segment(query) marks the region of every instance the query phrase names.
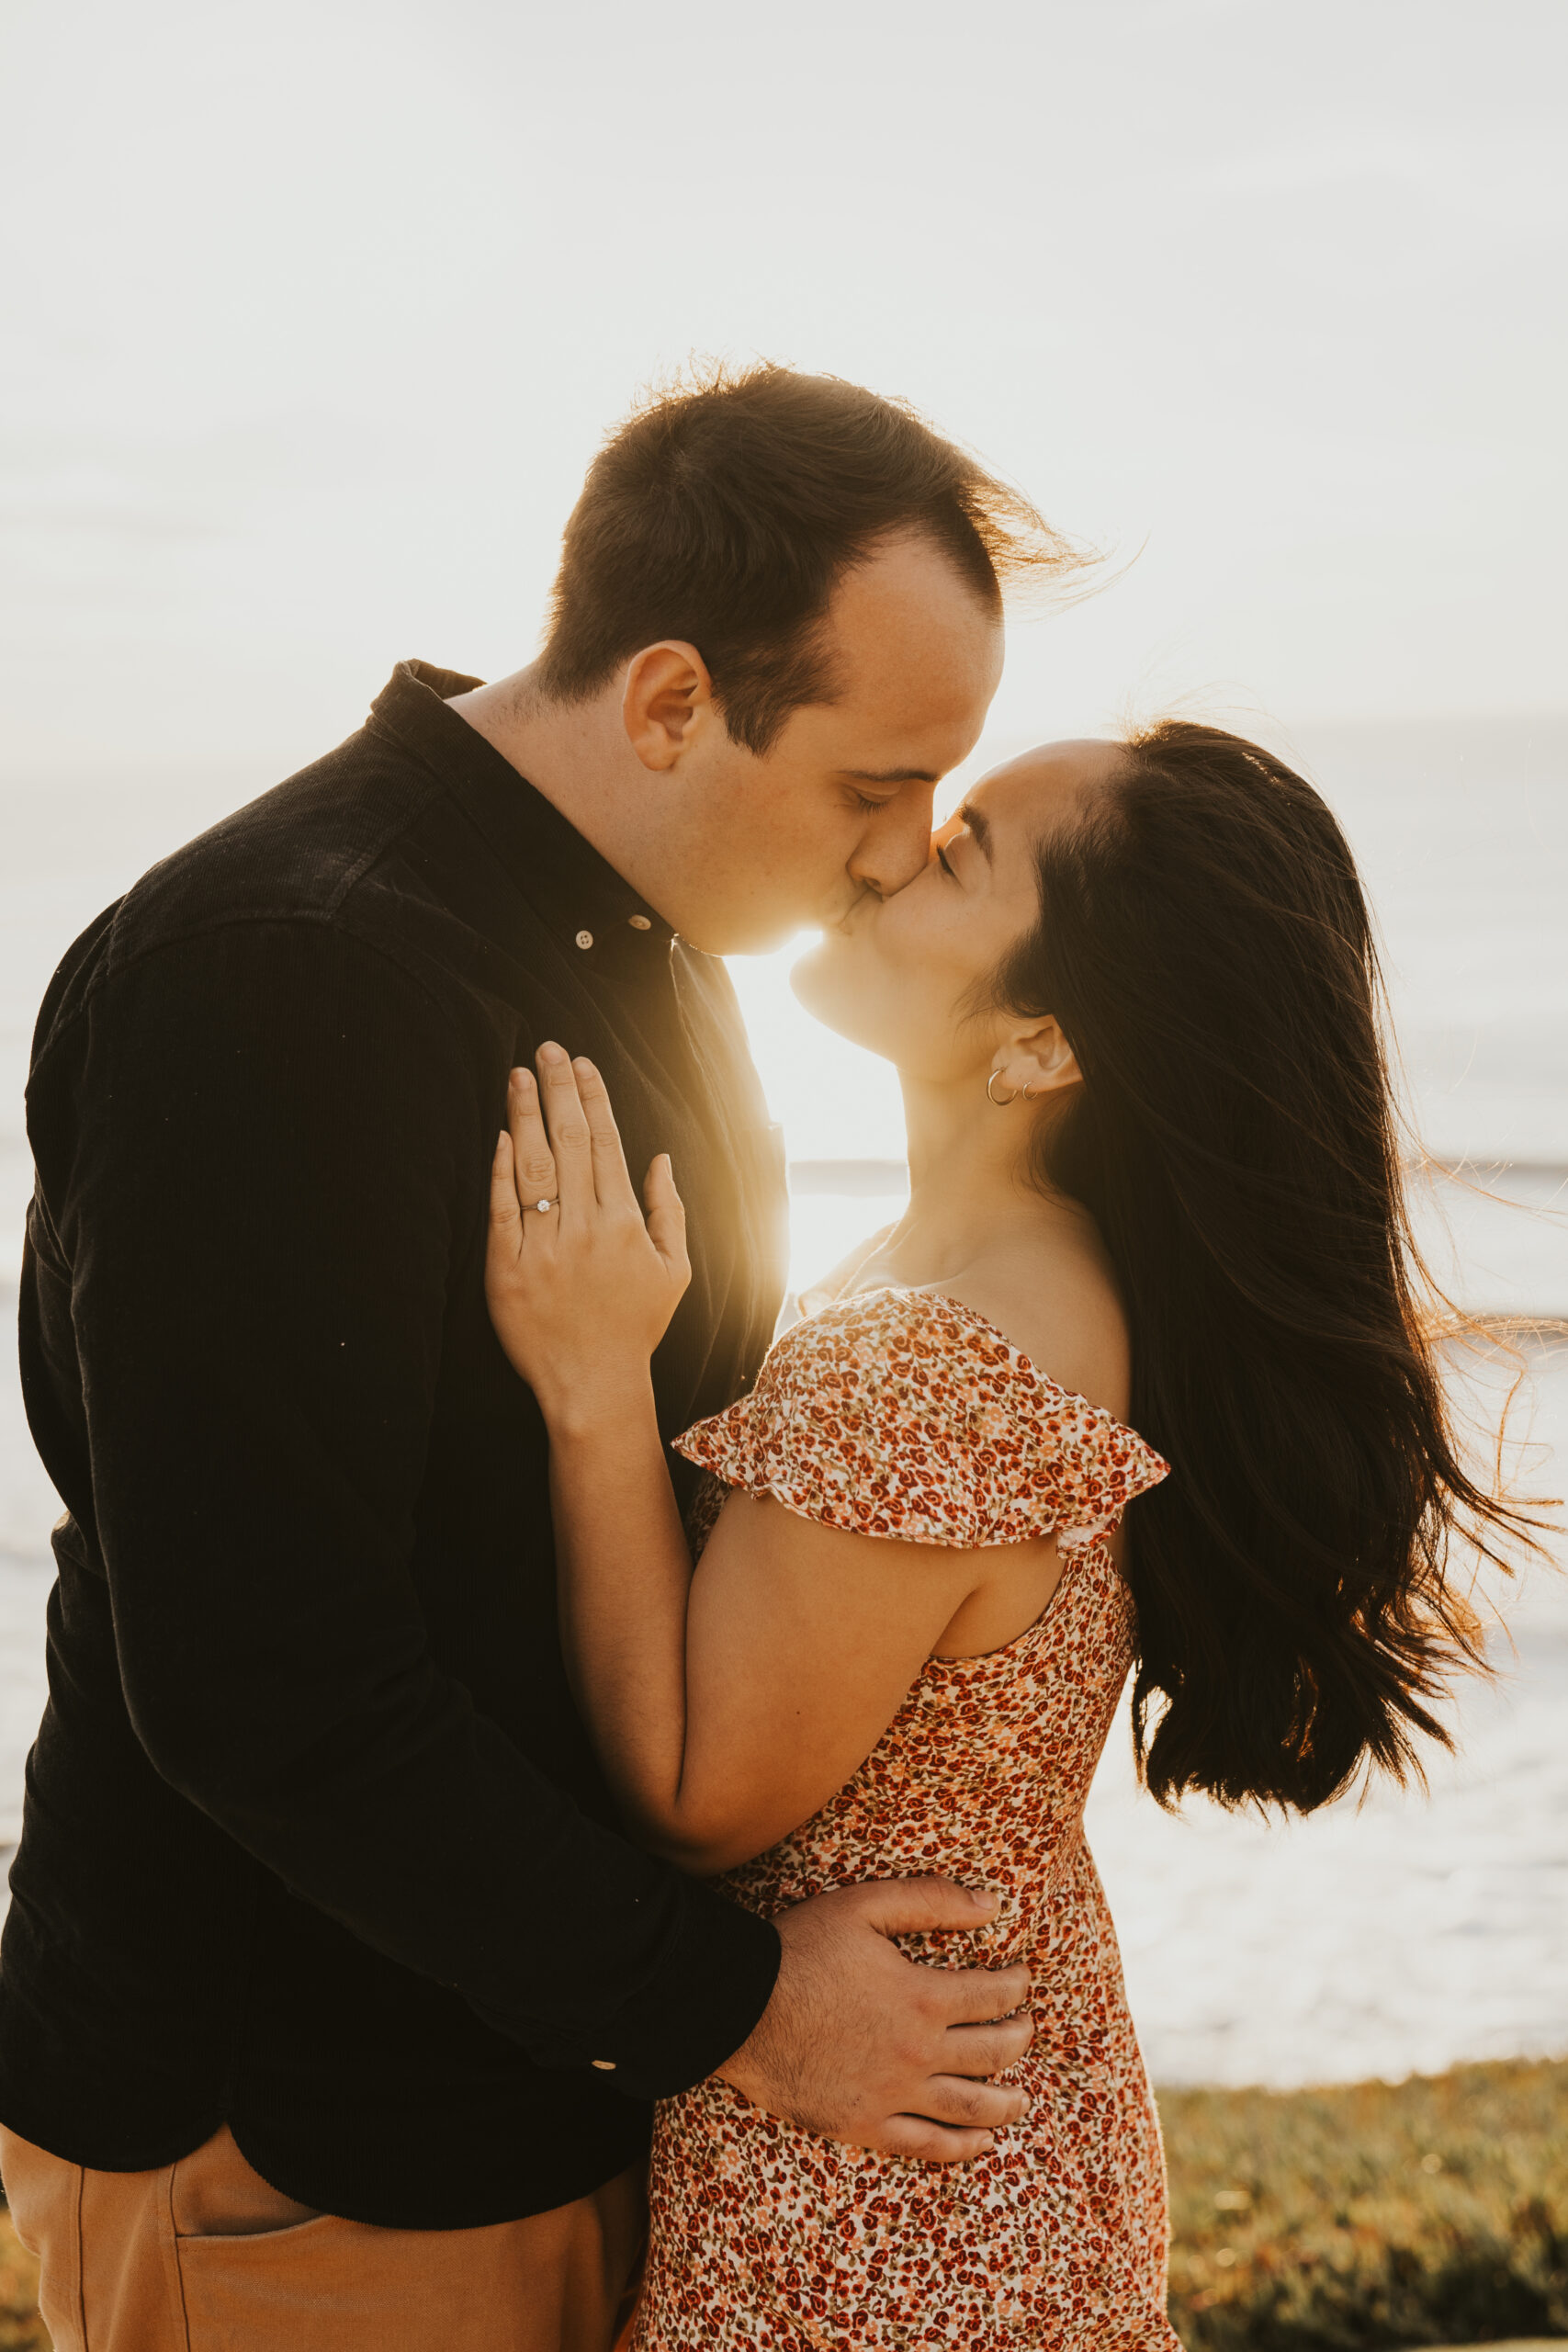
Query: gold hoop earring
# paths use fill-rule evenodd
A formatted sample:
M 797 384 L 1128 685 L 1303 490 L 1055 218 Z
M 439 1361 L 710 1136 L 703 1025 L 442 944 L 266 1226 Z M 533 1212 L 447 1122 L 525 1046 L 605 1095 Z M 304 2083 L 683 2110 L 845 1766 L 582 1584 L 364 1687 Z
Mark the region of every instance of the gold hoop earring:
M 997 1080 L 1002 1076 L 1000 1070 L 993 1070 L 987 1081 L 987 1098 L 995 1107 L 1002 1108 L 1010 1107 L 1019 1098 L 1019 1091 L 1015 1090 L 1010 1091 L 1004 1101 L 999 1101 L 994 1091 Z

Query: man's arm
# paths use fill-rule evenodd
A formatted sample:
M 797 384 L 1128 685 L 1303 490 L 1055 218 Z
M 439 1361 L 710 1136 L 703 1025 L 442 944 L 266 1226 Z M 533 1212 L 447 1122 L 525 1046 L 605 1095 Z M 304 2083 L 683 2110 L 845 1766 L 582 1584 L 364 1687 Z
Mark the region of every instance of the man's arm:
M 44 1048 L 28 1094 L 45 1208 L 72 1285 L 72 1312 L 89 1434 L 96 1535 L 110 1583 L 123 1681 L 136 1731 L 158 1771 L 307 1899 L 379 1951 L 453 1988 L 543 2064 L 613 2064 L 621 2087 L 648 2095 L 683 2087 L 728 2055 L 761 2016 L 778 1965 L 775 1932 L 587 1820 L 433 1662 L 409 1569 L 453 1257 L 483 1213 L 487 1104 L 456 1025 L 393 962 L 324 923 L 241 924 L 164 949 L 107 980 L 71 1032 Z

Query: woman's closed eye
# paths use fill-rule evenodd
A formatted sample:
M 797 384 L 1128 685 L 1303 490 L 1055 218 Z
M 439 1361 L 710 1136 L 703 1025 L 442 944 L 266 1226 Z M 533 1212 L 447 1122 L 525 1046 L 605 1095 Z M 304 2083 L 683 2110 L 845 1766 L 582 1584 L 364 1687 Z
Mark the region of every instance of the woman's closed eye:
M 962 809 L 952 814 L 933 836 L 932 846 L 935 860 L 947 878 L 964 885 L 964 872 L 955 862 L 953 854 L 962 842 L 967 851 L 973 841 L 973 834 L 966 821 L 967 810 Z

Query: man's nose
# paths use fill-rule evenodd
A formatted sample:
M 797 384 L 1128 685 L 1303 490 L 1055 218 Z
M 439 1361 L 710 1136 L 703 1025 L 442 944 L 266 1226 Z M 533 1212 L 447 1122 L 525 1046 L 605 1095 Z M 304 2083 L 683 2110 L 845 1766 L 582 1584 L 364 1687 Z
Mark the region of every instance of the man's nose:
M 900 793 L 896 800 L 886 805 L 868 825 L 848 866 L 855 882 L 888 898 L 914 880 L 930 861 L 934 793 L 934 786 Z

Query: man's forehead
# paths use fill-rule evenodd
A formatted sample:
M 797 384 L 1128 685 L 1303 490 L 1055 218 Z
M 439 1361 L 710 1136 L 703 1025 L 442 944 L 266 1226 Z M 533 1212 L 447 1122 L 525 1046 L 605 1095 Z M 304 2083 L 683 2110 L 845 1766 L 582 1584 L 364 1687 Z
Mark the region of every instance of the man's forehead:
M 935 629 L 887 641 L 861 662 L 840 664 L 834 707 L 841 732 L 841 764 L 884 780 L 936 781 L 966 756 L 975 744 L 1001 674 L 1001 631 L 988 629 L 981 614 L 981 629 L 971 636 Z
M 924 671 L 936 650 L 946 645 L 956 662 L 988 666 L 1002 630 L 999 610 L 987 603 L 943 549 L 926 537 L 892 541 L 850 569 L 836 586 L 826 620 L 839 661 L 858 684 L 873 684 L 876 672 L 896 669 Z

